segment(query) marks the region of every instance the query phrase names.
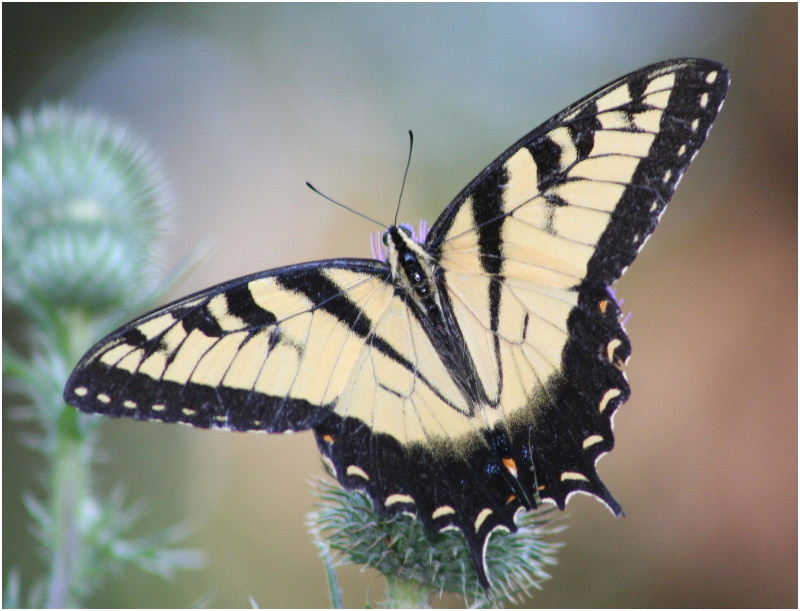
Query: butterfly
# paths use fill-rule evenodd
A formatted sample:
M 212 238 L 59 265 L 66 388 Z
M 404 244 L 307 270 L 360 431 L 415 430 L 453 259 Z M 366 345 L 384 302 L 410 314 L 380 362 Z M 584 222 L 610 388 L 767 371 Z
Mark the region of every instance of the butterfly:
M 639 69 L 595 91 L 545 122 L 510 147 L 464 188 L 443 211 L 423 240 L 403 224 L 389 227 L 382 236 L 386 259 L 330 259 L 263 271 L 214 286 L 155 309 L 103 338 L 82 357 L 65 386 L 65 400 L 86 412 L 239 431 L 285 432 L 312 429 L 324 461 L 345 488 L 366 490 L 379 512 L 414 514 L 430 533 L 456 528 L 464 535 L 482 585 L 491 586 L 485 560 L 486 541 L 495 529 L 516 530 L 515 515 L 547 501 L 563 509 L 572 493 L 592 494 L 618 516 L 623 512 L 596 472 L 596 461 L 614 446 L 611 417 L 631 393 L 623 369 L 632 350 L 612 284 L 626 271 L 656 226 L 678 182 L 703 143 L 726 94 L 730 75 L 720 63 L 701 59 L 673 59 Z

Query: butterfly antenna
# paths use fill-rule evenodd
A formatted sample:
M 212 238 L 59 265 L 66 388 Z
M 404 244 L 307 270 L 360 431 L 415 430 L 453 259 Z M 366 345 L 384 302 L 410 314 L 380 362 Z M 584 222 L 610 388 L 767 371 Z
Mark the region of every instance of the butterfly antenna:
M 401 201 L 410 165 L 411 158 L 413 147 L 414 138 L 413 137 L 413 133 L 410 129 L 408 133 L 410 138 L 408 157 L 401 186 L 399 197 L 393 224 L 396 225 Z
M 321 192 L 316 188 L 309 182 L 305 182 L 306 186 L 313 191 L 330 202 L 347 210 L 388 230 L 387 226 L 368 216 L 341 203 L 335 200 Z

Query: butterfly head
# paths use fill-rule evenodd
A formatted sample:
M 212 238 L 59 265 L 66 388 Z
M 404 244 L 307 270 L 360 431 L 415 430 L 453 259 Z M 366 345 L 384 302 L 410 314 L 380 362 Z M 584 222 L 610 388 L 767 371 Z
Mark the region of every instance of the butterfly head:
M 384 262 L 388 262 L 390 254 L 389 247 L 389 243 L 392 239 L 390 235 L 392 229 L 399 229 L 399 231 L 416 243 L 422 245 L 427 238 L 428 230 L 428 223 L 425 219 L 421 219 L 417 227 L 409 223 L 404 223 L 391 227 L 384 232 L 378 232 L 370 234 L 370 242 L 372 253 L 374 258 Z

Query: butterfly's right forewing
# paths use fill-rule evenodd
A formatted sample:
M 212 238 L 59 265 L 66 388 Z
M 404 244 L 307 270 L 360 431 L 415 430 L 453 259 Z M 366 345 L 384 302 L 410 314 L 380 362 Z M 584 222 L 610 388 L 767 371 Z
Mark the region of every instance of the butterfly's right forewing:
M 335 407 L 372 330 L 371 317 L 380 318 L 388 304 L 378 298 L 388 290 L 386 266 L 376 261 L 337 260 L 272 270 L 225 283 L 155 310 L 98 342 L 79 363 L 65 388 L 65 399 L 87 412 L 149 420 L 186 423 L 193 426 L 266 431 L 300 430 L 310 428 Z

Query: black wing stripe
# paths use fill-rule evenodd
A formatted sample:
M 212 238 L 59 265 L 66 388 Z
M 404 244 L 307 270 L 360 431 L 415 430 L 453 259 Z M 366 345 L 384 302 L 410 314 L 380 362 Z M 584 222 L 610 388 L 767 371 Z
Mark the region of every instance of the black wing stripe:
M 537 171 L 538 192 L 542 193 L 563 181 L 563 177 L 561 161 L 561 147 L 548 137 L 545 137 L 527 147 L 535 162 Z
M 181 319 L 181 323 L 186 333 L 189 334 L 196 329 L 200 331 L 205 335 L 209 337 L 220 337 L 225 334 L 217 319 L 208 309 L 208 302 L 200 307 L 192 307 L 184 311 L 178 310 L 174 311 L 174 316 Z
M 482 265 L 487 273 L 498 273 L 502 268 L 501 249 L 502 219 L 505 215 L 503 195 L 503 187 L 509 179 L 505 168 L 500 167 L 479 186 L 472 195 L 472 209 L 475 223 L 478 233 L 478 243 L 482 257 Z M 483 255 L 491 255 L 484 259 Z
M 505 205 L 503 194 L 505 185 L 509 179 L 508 172 L 501 165 L 493 176 L 489 177 L 477 188 L 472 197 L 473 216 L 478 229 L 478 244 L 483 268 L 491 277 L 489 286 L 488 303 L 490 318 L 490 327 L 494 334 L 494 363 L 496 363 L 497 387 L 497 398 L 502 394 L 503 383 L 499 341 L 496 333 L 499 325 L 500 302 L 502 277 L 497 275 L 502 272 L 502 233 Z M 477 370 L 474 374 L 475 380 L 482 380 Z M 487 397 L 492 402 L 497 400 Z
M 371 334 L 373 327 L 371 320 L 361 309 L 342 293 L 342 288 L 318 270 L 313 270 L 305 274 L 299 275 L 283 275 L 278 277 L 278 284 L 284 288 L 305 295 L 315 307 L 324 310 L 345 324 L 355 333 L 365 338 Z
M 578 159 L 584 159 L 590 154 L 594 146 L 594 133 L 602 127 L 597 116 L 597 106 L 595 102 L 591 102 L 586 108 L 584 112 L 580 115 L 566 122 L 567 127 L 578 152 Z
M 414 365 L 383 339 L 374 334 L 374 323 L 364 311 L 344 294 L 339 286 L 319 271 L 315 270 L 302 276 L 296 275 L 288 275 L 279 277 L 279 284 L 285 288 L 305 295 L 316 307 L 325 311 L 332 315 L 361 337 L 367 339 L 368 343 L 393 361 L 410 371 L 418 374 Z M 425 382 L 433 389 L 432 384 Z
M 257 304 L 248 285 L 242 285 L 231 290 L 225 294 L 225 298 L 227 306 L 228 312 L 241 320 L 244 326 L 254 329 L 259 329 L 276 323 L 277 319 L 275 315 Z

